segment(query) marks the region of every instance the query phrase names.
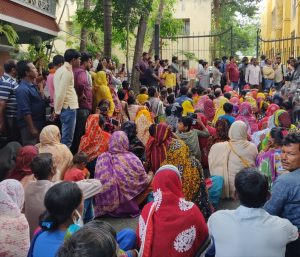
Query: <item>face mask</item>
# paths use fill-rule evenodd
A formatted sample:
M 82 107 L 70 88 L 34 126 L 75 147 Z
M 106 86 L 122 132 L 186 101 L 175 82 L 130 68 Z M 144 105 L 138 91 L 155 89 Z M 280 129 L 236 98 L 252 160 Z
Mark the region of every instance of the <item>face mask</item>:
M 77 221 L 74 217 L 73 220 L 74 224 L 78 225 L 79 227 L 83 227 L 84 223 L 83 224 L 83 220 L 80 214 L 76 209 L 75 212 L 78 217 Z

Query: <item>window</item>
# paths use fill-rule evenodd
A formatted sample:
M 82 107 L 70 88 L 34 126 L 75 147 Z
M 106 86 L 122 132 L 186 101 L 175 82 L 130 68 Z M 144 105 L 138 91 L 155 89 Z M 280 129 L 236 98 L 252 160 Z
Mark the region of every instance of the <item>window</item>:
M 185 35 L 190 35 L 190 19 L 182 19 L 183 24 L 182 33 L 180 34 Z

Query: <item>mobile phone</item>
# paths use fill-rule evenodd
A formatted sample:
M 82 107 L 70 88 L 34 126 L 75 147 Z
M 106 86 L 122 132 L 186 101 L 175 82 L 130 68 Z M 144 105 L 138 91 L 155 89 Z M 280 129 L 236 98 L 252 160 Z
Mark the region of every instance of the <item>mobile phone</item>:
M 119 126 L 119 121 L 115 119 L 111 118 L 111 124 L 117 126 Z

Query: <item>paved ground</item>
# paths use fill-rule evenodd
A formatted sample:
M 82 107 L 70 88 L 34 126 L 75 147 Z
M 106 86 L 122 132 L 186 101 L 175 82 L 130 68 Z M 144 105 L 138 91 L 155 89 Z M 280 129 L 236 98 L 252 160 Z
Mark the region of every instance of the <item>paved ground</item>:
M 106 221 L 111 224 L 117 232 L 124 228 L 131 228 L 135 230 L 137 228 L 138 222 L 138 217 L 136 218 L 111 218 L 105 217 L 100 219 Z M 239 202 L 238 201 L 228 200 L 222 200 L 220 203 L 219 210 L 224 209 L 235 209 L 239 204 Z

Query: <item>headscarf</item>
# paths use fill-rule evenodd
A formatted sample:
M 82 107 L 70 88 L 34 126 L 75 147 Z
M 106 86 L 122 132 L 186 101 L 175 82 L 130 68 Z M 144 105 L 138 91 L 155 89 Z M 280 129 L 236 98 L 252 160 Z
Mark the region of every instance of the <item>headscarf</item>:
M 182 184 L 178 169 L 172 165 L 165 165 L 160 168 L 154 177 L 153 183 L 154 197 L 154 202 L 149 203 L 143 208 L 142 213 L 139 219 L 138 238 L 140 245 L 140 257 L 159 257 L 163 251 L 165 256 L 180 257 L 187 257 L 194 256 L 198 249 L 205 240 L 208 235 L 208 229 L 201 211 L 191 202 L 185 200 L 182 190 Z
M 108 151 L 102 154 L 98 157 L 95 172 L 95 178 L 101 181 L 103 187 L 102 192 L 95 196 L 95 216 L 100 216 L 111 213 L 117 210 L 120 206 L 125 205 L 132 200 L 146 189 L 150 181 L 140 160 L 133 153 L 129 152 L 129 141 L 124 131 L 118 131 L 113 133 L 109 141 Z M 132 205 L 133 203 L 138 211 L 137 203 L 133 200 Z
M 82 137 L 80 142 L 79 149 L 80 152 L 85 152 L 88 156 L 88 161 L 92 161 L 96 158 L 102 153 L 108 150 L 108 143 L 110 136 L 110 134 L 102 130 L 99 125 L 99 115 L 97 114 L 93 114 L 88 117 L 85 127 L 85 133 Z
M 280 127 L 288 129 L 291 127 L 291 119 L 289 113 L 287 111 L 280 109 L 281 110 L 277 110 L 274 115 L 274 122 L 277 127 Z
M 199 110 L 199 111 L 203 112 L 204 108 L 205 101 L 209 99 L 208 95 L 202 95 L 198 101 L 195 105 L 195 110 Z
M 165 160 L 168 148 L 172 140 L 172 132 L 171 130 L 166 123 L 161 123 L 156 126 L 155 131 L 154 137 L 151 137 L 148 142 L 146 149 L 147 161 L 150 162 L 151 166 L 151 170 L 155 173 L 158 169 L 163 161 Z
M 231 142 L 243 142 L 243 144 L 246 148 L 250 143 L 247 139 L 248 136 L 247 131 L 247 125 L 242 121 L 235 121 L 231 126 L 229 130 L 228 135 L 230 139 Z
M 238 106 L 240 103 L 240 102 L 239 98 L 234 96 L 235 97 L 233 97 L 229 100 L 231 104 L 236 105 Z
M 29 248 L 30 243 L 29 232 L 29 226 L 24 214 L 21 213 L 24 203 L 24 190 L 22 185 L 19 181 L 12 179 L 6 179 L 0 183 L 0 246 L 0 250 L 1 256 L 15 256 L 17 257 L 26 256 Z
M 121 130 L 125 132 L 129 140 L 129 151 L 133 153 L 140 159 L 144 159 L 145 148 L 143 144 L 139 139 L 137 136 L 137 132 L 136 125 L 135 123 L 131 121 L 126 121 L 128 122 L 123 123 L 121 129 Z
M 51 125 L 44 127 L 40 134 L 40 143 L 35 146 L 38 148 L 39 153 L 51 153 L 53 158 L 53 163 L 57 170 L 56 174 L 55 175 L 52 180 L 57 181 L 63 179 L 63 176 L 72 163 L 73 156 L 68 147 L 60 142 L 61 135 L 58 127 L 54 125 Z
M 246 124 L 248 128 L 248 134 L 251 135 L 255 132 L 258 131 L 258 125 L 256 119 L 252 113 L 252 109 L 250 103 L 246 102 L 244 102 L 240 105 L 239 114 L 236 119 L 236 121 L 240 120 L 246 123 Z
M 267 109 L 265 113 L 266 116 L 261 120 L 260 120 L 258 124 L 259 130 L 261 130 L 266 127 L 267 127 L 268 121 L 270 117 L 271 116 L 278 110 L 281 108 L 277 105 L 275 104 L 270 104 Z
M 138 111 L 138 112 L 135 119 L 137 134 L 137 136 L 141 142 L 145 145 L 146 145 L 148 141 L 150 136 L 149 132 L 149 128 L 152 123 L 153 123 L 150 112 L 146 109 L 142 109 Z
M 258 93 L 256 98 L 257 104 L 258 109 L 262 109 L 264 101 L 266 98 L 265 94 L 263 93 Z
M 1 155 L 0 162 L 0 181 L 1 181 L 6 177 L 8 172 L 15 166 L 15 162 L 17 154 L 18 149 L 22 147 L 20 143 L 16 142 L 10 142 L 0 150 L 0 157 Z
M 187 116 L 188 113 L 194 113 L 194 109 L 192 103 L 188 100 L 184 101 L 182 104 L 183 112 L 183 116 Z
M 216 123 L 220 116 L 225 115 L 225 112 L 223 108 L 224 104 L 229 102 L 229 100 L 227 99 L 228 98 L 222 97 L 219 102 L 219 106 L 215 114 L 213 121 L 214 125 Z
M 205 100 L 204 105 L 204 114 L 208 120 L 209 121 L 211 122 L 213 119 L 215 115 L 215 109 L 214 104 L 212 100 L 208 98 L 209 99 Z
M 11 179 L 15 179 L 21 181 L 24 177 L 28 175 L 32 175 L 32 171 L 30 165 L 33 159 L 38 153 L 38 151 L 36 147 L 31 145 L 28 145 L 20 148 L 17 153 L 16 162 L 15 166 L 10 172 L 7 178 Z

